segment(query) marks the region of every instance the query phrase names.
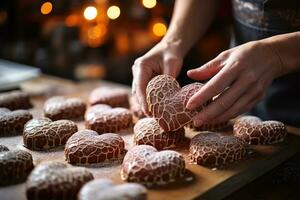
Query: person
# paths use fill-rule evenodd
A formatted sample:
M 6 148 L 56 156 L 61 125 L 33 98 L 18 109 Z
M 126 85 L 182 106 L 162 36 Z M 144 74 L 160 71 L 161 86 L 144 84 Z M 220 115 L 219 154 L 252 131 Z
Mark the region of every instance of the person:
M 200 90 L 189 99 L 186 108 L 193 110 L 200 106 L 208 100 L 216 96 L 215 100 L 193 118 L 194 126 L 200 126 L 205 123 L 226 121 L 250 110 L 250 113 L 258 116 L 265 120 L 273 119 L 282 121 L 290 125 L 300 126 L 300 71 L 300 6 L 300 2 L 291 0 L 232 0 L 234 16 L 233 47 L 221 53 L 217 57 L 200 67 L 188 71 L 186 75 L 196 81 L 209 80 Z M 155 76 L 159 74 L 166 74 L 176 77 L 181 71 L 184 57 L 189 50 L 206 31 L 213 20 L 218 6 L 218 0 L 176 0 L 172 18 L 167 32 L 160 42 L 144 55 L 136 59 L 132 68 L 133 74 L 133 91 L 136 95 L 143 109 L 147 114 L 147 107 L 145 93 L 147 83 Z

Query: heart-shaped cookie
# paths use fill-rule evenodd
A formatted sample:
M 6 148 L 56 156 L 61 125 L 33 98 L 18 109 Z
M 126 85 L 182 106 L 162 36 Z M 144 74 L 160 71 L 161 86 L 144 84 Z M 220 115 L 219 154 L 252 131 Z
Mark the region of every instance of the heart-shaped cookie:
M 153 78 L 148 84 L 146 89 L 147 101 L 149 112 L 158 122 L 163 129 L 168 132 L 177 130 L 181 128 L 192 121 L 192 119 L 202 108 L 192 111 L 185 108 L 188 101 L 204 84 L 199 83 L 195 83 L 187 85 L 181 88 L 177 81 L 172 77 L 168 75 L 160 75 Z
M 91 93 L 89 99 L 89 101 L 91 105 L 102 104 L 106 104 L 111 106 L 112 107 L 123 107 L 128 108 L 129 106 L 129 98 L 128 91 L 124 89 L 118 88 L 99 87 L 99 88 L 94 89 Z
M 46 162 L 40 164 L 32 171 L 27 180 L 26 185 L 26 195 L 28 200 L 43 200 L 47 199 L 56 200 L 65 200 L 76 199 L 79 191 L 82 186 L 89 181 L 93 179 L 93 175 L 87 170 L 83 168 L 77 167 L 70 167 L 64 163 L 56 162 Z
M 270 120 L 272 121 L 262 121 L 260 118 L 252 116 L 245 116 L 241 117 L 235 121 L 233 131 L 235 136 L 240 138 L 242 139 L 249 144 L 257 145 L 258 144 L 270 144 L 277 143 L 283 141 L 285 137 L 287 134 L 287 130 L 286 126 L 282 123 L 278 121 Z
M 135 144 L 139 145 L 143 144 L 152 146 L 159 150 L 177 147 L 180 143 L 182 143 L 185 137 L 185 133 L 184 128 L 179 129 L 176 131 L 170 132 L 166 132 L 158 125 L 157 121 L 153 118 L 143 118 L 138 121 L 134 127 L 134 137 L 133 139 Z
M 83 117 L 86 109 L 86 105 L 81 99 L 77 98 L 66 98 L 61 96 L 57 96 L 49 99 L 45 102 L 44 107 L 44 113 L 45 117 L 47 117 L 53 120 L 66 119 L 71 119 L 76 118 Z
M 0 145 L 0 185 L 7 185 L 21 182 L 25 181 L 28 175 L 34 167 L 32 158 L 31 154 L 25 151 L 21 150 L 15 150 L 9 151 L 9 150 L 6 146 L 2 145 Z
M 100 163 L 120 159 L 124 157 L 125 151 L 125 146 L 124 141 L 121 136 L 112 133 L 108 133 L 100 135 L 96 132 L 91 130 L 81 130 L 76 133 L 69 138 L 65 146 L 65 156 L 67 161 L 72 164 L 89 164 Z
M 23 136 L 23 142 L 26 147 L 33 150 L 45 150 L 57 147 L 65 144 L 70 136 L 74 134 L 78 130 L 77 125 L 73 122 L 69 120 L 64 120 L 52 121 L 46 117 L 42 119 L 33 119 L 27 122 L 24 127 Z
M 29 111 L 25 110 L 20 110 L 10 111 L 9 109 L 5 108 L 0 108 L 0 136 L 15 135 L 24 133 L 23 132 L 23 130 L 25 123 L 31 119 L 32 119 L 32 115 Z
M 10 92 L 0 93 L 0 107 L 4 107 L 9 109 L 12 110 L 23 109 L 27 109 L 32 107 L 32 105 L 30 101 L 29 94 L 21 91 L 14 91 Z
M 243 158 L 246 154 L 246 149 L 247 145 L 244 141 L 236 137 L 229 135 L 223 135 L 219 133 L 209 132 L 203 132 L 193 137 L 190 144 L 190 153 L 189 155 L 192 163 L 206 166 L 211 167 L 216 167 L 221 165 L 225 165 L 231 162 L 234 162 Z
M 82 187 L 80 191 L 78 196 L 80 200 L 134 200 L 146 200 L 147 198 L 147 189 L 143 186 L 139 184 L 133 183 L 129 183 L 116 185 L 112 183 L 113 182 L 107 179 L 97 179 L 89 182 Z
M 137 182 L 147 186 L 160 185 L 164 185 L 175 181 L 184 175 L 185 171 L 185 163 L 184 159 L 182 155 L 175 151 L 170 150 L 166 150 L 158 152 L 154 147 L 147 145 L 138 145 L 129 150 L 125 156 L 123 162 L 121 172 L 121 178 L 126 181 L 131 182 Z
M 113 133 L 123 129 L 129 128 L 132 123 L 132 116 L 131 112 L 127 109 L 118 107 L 119 108 L 111 108 L 110 106 L 102 104 L 97 104 L 97 105 L 90 107 L 87 111 L 85 115 L 85 125 L 87 129 L 90 129 L 95 131 L 99 133 L 99 134 L 106 133 Z

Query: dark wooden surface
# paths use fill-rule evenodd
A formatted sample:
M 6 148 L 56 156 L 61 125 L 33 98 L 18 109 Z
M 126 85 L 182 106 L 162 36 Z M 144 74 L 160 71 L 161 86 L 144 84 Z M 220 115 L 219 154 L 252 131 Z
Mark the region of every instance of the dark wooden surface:
M 246 159 L 242 161 L 220 169 L 214 170 L 199 166 L 189 164 L 188 159 L 188 141 L 181 147 L 176 150 L 183 154 L 186 160 L 188 172 L 186 177 L 177 183 L 167 187 L 152 189 L 149 190 L 149 199 L 157 200 L 164 199 L 162 200 L 191 199 L 195 198 L 204 199 L 221 199 L 242 187 L 271 170 L 275 167 L 300 151 L 300 128 L 289 127 L 289 134 L 283 143 L 266 146 L 253 146 L 253 153 Z M 42 117 L 42 108 L 44 100 L 53 95 L 60 95 L 81 97 L 85 102 L 92 89 L 98 86 L 121 87 L 130 89 L 128 87 L 107 82 L 85 82 L 78 84 L 61 79 L 45 76 L 21 84 L 23 89 L 32 93 L 35 97 L 33 101 L 35 107 L 31 110 L 35 117 Z M 22 136 L 16 136 L 12 137 L 4 137 L 0 138 L 0 143 L 6 145 L 11 149 L 23 149 L 28 151 L 33 154 L 34 163 L 37 164 L 46 160 L 52 160 L 64 162 L 63 149 L 47 152 L 42 152 L 30 151 L 23 147 Z M 100 167 L 89 167 L 88 169 L 93 173 L 96 178 L 109 178 L 118 184 L 123 182 L 120 178 L 120 164 Z M 25 183 L 0 188 L 0 200 L 26 199 L 25 194 Z M 126 149 L 132 148 L 132 128 L 119 132 L 126 142 Z M 84 129 L 83 121 L 76 121 L 80 129 Z M 187 130 L 188 139 L 197 133 Z M 232 134 L 230 130 L 227 134 Z

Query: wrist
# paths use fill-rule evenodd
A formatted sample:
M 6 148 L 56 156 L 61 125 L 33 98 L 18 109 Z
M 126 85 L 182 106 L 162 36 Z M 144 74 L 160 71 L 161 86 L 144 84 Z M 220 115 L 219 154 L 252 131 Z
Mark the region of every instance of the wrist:
M 275 44 L 269 40 L 266 39 L 261 41 L 262 45 L 264 46 L 266 50 L 270 52 L 270 56 L 269 59 L 267 55 L 266 59 L 267 58 L 270 60 L 271 64 L 270 64 L 271 66 L 276 68 L 277 69 L 275 75 L 277 77 L 281 76 L 289 72 L 288 71 L 286 68 L 286 64 L 283 61 L 281 55 L 278 50 Z
M 186 43 L 181 36 L 179 36 L 175 34 L 167 34 L 161 41 L 161 42 L 167 50 L 171 50 L 173 52 L 178 56 L 182 57 L 182 58 L 186 55 L 189 50 Z

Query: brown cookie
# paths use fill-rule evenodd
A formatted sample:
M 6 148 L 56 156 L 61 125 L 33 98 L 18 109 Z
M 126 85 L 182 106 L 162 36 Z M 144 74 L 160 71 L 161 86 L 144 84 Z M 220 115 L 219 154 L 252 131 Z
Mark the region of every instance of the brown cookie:
M 14 91 L 10 92 L 0 93 L 0 107 L 3 107 L 7 108 L 11 110 L 24 109 L 28 109 L 32 107 L 28 93 L 27 93 L 20 91 Z
M 24 133 L 23 132 L 23 130 L 25 123 L 31 119 L 32 119 L 32 115 L 29 111 L 25 110 L 20 110 L 10 111 L 9 109 L 5 108 L 0 108 L 0 136 L 16 135 Z
M 232 162 L 242 159 L 246 154 L 246 149 L 247 145 L 244 141 L 236 137 L 227 135 L 223 135 L 219 133 L 209 132 L 203 132 L 193 137 L 190 144 L 189 156 L 192 163 L 205 166 L 212 167 L 216 167 L 221 165 L 225 165 Z
M 13 184 L 25 181 L 28 175 L 34 167 L 32 158 L 31 154 L 25 151 L 21 150 L 15 150 L 9 151 L 9 150 L 6 146 L 2 145 L 0 145 L 0 185 L 6 185 Z
M 154 147 L 159 150 L 177 147 L 178 145 L 184 141 L 185 136 L 185 132 L 184 128 L 182 128 L 176 131 L 170 132 L 166 132 L 158 125 L 157 121 L 153 118 L 143 118 L 138 121 L 134 127 L 134 136 L 133 140 L 136 145 L 142 145 L 140 144 L 150 145 Z
M 86 109 L 86 105 L 81 99 L 77 98 L 66 98 L 61 96 L 57 96 L 49 99 L 45 102 L 44 107 L 44 113 L 45 117 L 47 117 L 53 120 L 66 119 L 72 119 L 76 118 L 83 117 Z
M 199 83 L 195 83 L 187 85 L 181 88 L 177 81 L 172 77 L 168 75 L 160 75 L 153 78 L 148 84 L 146 89 L 147 101 L 149 112 L 158 122 L 163 129 L 168 132 L 177 130 L 188 124 L 192 122 L 192 118 L 202 109 L 202 107 L 197 110 L 191 111 L 185 108 L 188 101 L 204 84 Z
M 82 186 L 89 181 L 93 179 L 93 175 L 87 170 L 83 168 L 77 167 L 71 167 L 63 163 L 57 162 L 46 162 L 41 164 L 40 164 L 32 171 L 27 180 L 26 185 L 26 195 L 28 200 L 43 200 L 47 199 L 56 200 L 65 200 L 76 199 L 79 191 Z
M 91 105 L 100 104 L 106 104 L 111 106 L 112 107 L 122 107 L 129 108 L 129 98 L 128 91 L 124 89 L 118 88 L 113 88 L 103 87 L 99 87 L 101 88 L 97 88 L 92 91 L 89 98 L 89 102 Z
M 252 116 L 243 116 L 236 120 L 234 124 L 234 135 L 244 140 L 246 143 L 255 145 L 260 144 L 270 144 L 277 143 L 283 141 L 285 137 L 287 134 L 287 129 L 285 125 L 281 122 L 272 120 L 270 121 L 262 121 L 260 118 Z
M 99 136 L 97 132 L 90 130 L 81 130 L 76 133 L 69 138 L 65 146 L 65 156 L 67 161 L 72 164 L 90 164 L 101 163 L 115 160 L 122 159 L 125 153 L 125 146 L 124 141 L 121 136 L 111 133 L 106 133 Z
M 147 186 L 160 185 L 165 185 L 175 181 L 184 175 L 185 171 L 185 163 L 184 159 L 182 155 L 175 151 L 170 150 L 166 150 L 158 152 L 154 147 L 147 145 L 138 145 L 129 150 L 125 156 L 123 162 L 121 172 L 121 178 L 126 181 L 131 182 L 137 182 L 143 184 Z
M 79 193 L 78 198 L 80 200 L 134 200 L 146 200 L 147 198 L 147 189 L 143 186 L 139 184 L 133 183 L 117 184 L 119 185 L 113 184 L 112 180 L 104 179 L 97 179 L 92 181 L 91 181 L 84 185 L 81 189 Z
M 45 118 L 41 119 L 33 119 L 27 122 L 24 127 L 23 138 L 24 145 L 28 148 L 34 150 L 45 150 L 57 147 L 63 145 L 67 142 L 68 138 L 76 132 L 78 131 L 77 126 L 75 123 L 69 120 L 63 120 L 53 121 L 53 123 L 50 119 Z
M 99 134 L 106 133 L 113 133 L 119 131 L 123 129 L 129 128 L 132 123 L 132 115 L 130 111 L 128 109 L 124 108 L 111 108 L 110 106 L 102 104 L 98 104 L 98 105 L 93 106 L 88 109 L 85 115 L 85 125 L 87 129 L 90 129 L 95 131 L 99 133 Z

